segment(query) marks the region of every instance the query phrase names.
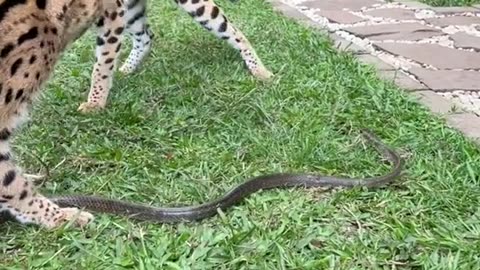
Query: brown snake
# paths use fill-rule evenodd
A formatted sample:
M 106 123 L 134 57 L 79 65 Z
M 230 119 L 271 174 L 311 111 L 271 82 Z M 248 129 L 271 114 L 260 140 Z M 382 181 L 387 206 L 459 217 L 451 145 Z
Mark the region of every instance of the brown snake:
M 311 187 L 375 187 L 384 185 L 391 182 L 400 176 L 405 161 L 400 157 L 398 153 L 388 147 L 375 135 L 371 132 L 364 129 L 362 134 L 375 148 L 380 153 L 393 164 L 392 170 L 387 174 L 382 176 L 367 178 L 345 178 L 307 174 L 280 173 L 255 177 L 237 186 L 220 198 L 216 200 L 195 206 L 164 208 L 138 204 L 117 200 L 85 195 L 70 195 L 54 197 L 48 197 L 62 207 L 76 207 L 95 212 L 120 215 L 139 220 L 149 221 L 163 223 L 172 223 L 198 220 L 213 216 L 217 213 L 217 209 L 224 210 L 239 202 L 248 196 L 260 190 L 265 190 L 275 188 L 298 187 L 310 188 Z M 0 221 L 3 219 L 0 214 Z

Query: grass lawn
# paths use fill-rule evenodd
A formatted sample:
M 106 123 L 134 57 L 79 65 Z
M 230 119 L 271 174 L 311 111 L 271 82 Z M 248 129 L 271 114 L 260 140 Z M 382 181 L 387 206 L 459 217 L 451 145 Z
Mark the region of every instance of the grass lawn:
M 420 0 L 420 1 L 428 4 L 434 6 L 469 6 L 471 5 L 480 3 L 480 0 Z
M 242 0 L 235 4 L 217 1 L 247 36 L 277 78 L 270 83 L 257 82 L 246 71 L 237 52 L 196 25 L 170 1 L 151 1 L 150 18 L 156 38 L 153 52 L 140 72 L 128 78 L 118 74 L 107 111 L 84 116 L 75 111 L 85 98 L 93 62 L 94 36 L 90 33 L 72 47 L 60 63 L 42 98 L 32 113 L 32 120 L 15 139 L 18 159 L 28 173 L 35 173 L 42 169 L 38 156 L 52 169 L 50 179 L 41 187 L 44 194 L 91 193 L 160 205 L 194 204 L 213 199 L 232 187 L 255 175 L 271 172 L 304 171 L 356 177 L 384 174 L 389 168 L 357 134 L 361 127 L 370 128 L 389 144 L 399 149 L 407 160 L 407 169 L 401 182 L 390 187 L 377 190 L 356 189 L 326 193 L 319 190 L 277 190 L 256 194 L 222 215 L 195 224 L 159 225 L 136 222 L 100 214 L 94 223 L 83 231 L 71 228 L 50 232 L 34 227 L 9 223 L 1 225 L 0 264 L 2 269 L 348 269 L 480 269 L 480 192 L 479 185 L 480 157 L 478 148 L 413 102 L 391 84 L 378 80 L 373 68 L 361 65 L 349 54 L 337 54 L 325 37 L 274 13 L 263 0 Z

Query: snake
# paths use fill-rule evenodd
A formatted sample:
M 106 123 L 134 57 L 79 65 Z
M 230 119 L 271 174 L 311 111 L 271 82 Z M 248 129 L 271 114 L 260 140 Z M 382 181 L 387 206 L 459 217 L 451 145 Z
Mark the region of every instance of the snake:
M 217 215 L 219 209 L 223 211 L 232 206 L 237 204 L 247 197 L 259 191 L 277 188 L 289 188 L 342 187 L 346 188 L 363 187 L 369 188 L 383 186 L 392 182 L 401 175 L 405 161 L 397 152 L 386 145 L 372 132 L 367 129 L 362 129 L 361 132 L 364 138 L 387 160 L 392 164 L 392 169 L 386 174 L 381 176 L 365 178 L 346 178 L 305 173 L 278 173 L 262 175 L 254 177 L 235 187 L 216 200 L 192 206 L 166 207 L 160 207 L 97 196 L 85 195 L 64 195 L 48 197 L 61 207 L 76 207 L 92 212 L 122 216 L 132 219 L 157 223 L 176 223 L 197 221 Z

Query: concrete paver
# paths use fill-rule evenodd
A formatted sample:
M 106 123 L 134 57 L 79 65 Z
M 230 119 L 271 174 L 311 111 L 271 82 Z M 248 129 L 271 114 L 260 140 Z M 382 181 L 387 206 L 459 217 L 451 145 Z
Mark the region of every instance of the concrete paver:
M 454 42 L 455 47 L 459 48 L 472 49 L 480 51 L 480 36 L 474 36 L 463 32 L 459 32 L 454 34 L 450 35 L 450 37 Z
M 412 10 L 401 8 L 386 8 L 382 9 L 376 9 L 364 12 L 362 14 L 374 17 L 387 18 L 397 20 L 414 20 L 416 19 L 414 10 Z
M 430 70 L 422 68 L 412 68 L 411 72 L 416 75 L 419 80 L 421 81 L 431 89 L 437 91 L 448 91 L 461 90 L 480 91 L 480 72 L 475 71 L 457 70 Z
M 383 79 L 390 81 L 394 83 L 400 87 L 406 90 L 424 90 L 429 89 L 420 83 L 421 82 L 416 81 L 405 74 L 398 70 L 384 70 L 379 73 L 379 76 Z
M 363 7 L 366 7 L 381 3 L 383 2 L 379 0 L 308 0 L 310 1 L 305 1 L 304 5 L 311 8 L 315 8 L 325 10 L 342 10 L 345 8 L 352 10 L 359 10 Z
M 389 64 L 370 54 L 362 54 L 357 57 L 361 62 L 367 64 L 375 66 L 378 70 L 386 70 L 391 71 L 395 70 L 395 67 Z
M 325 17 L 330 21 L 335 23 L 346 24 L 352 24 L 364 21 L 368 20 L 367 19 L 354 15 L 349 12 L 341 10 L 342 11 L 336 10 L 320 10 L 322 11 L 317 11 L 316 14 L 320 16 Z
M 480 53 L 454 49 L 436 44 L 416 44 L 394 43 L 384 43 L 380 44 L 376 44 L 376 46 L 395 55 L 399 55 L 423 64 L 427 64 L 439 69 L 480 69 Z
M 452 25 L 464 25 L 466 26 L 476 24 L 480 25 L 480 17 L 468 16 L 450 16 L 448 17 L 434 18 L 426 19 L 425 21 L 436 26 L 444 27 Z
M 392 27 L 392 24 L 383 24 L 375 25 L 357 26 L 345 27 L 344 30 L 349 32 L 359 37 L 364 38 L 368 38 L 371 40 L 409 40 L 413 41 L 440 35 L 442 34 L 442 31 L 432 27 L 420 24 L 420 23 L 415 22 L 413 23 L 406 23 L 394 24 Z

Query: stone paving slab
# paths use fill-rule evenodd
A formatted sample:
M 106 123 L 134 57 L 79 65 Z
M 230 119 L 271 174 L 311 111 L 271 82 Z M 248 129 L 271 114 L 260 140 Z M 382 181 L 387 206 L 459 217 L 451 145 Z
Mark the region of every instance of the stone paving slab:
M 324 10 L 342 10 L 346 8 L 350 10 L 360 10 L 361 8 L 371 6 L 375 4 L 380 4 L 383 2 L 380 0 L 309 0 L 303 4 L 308 7 L 313 8 Z
M 307 16 L 295 8 L 288 5 L 280 1 L 270 0 L 268 1 L 272 4 L 273 8 L 283 14 L 283 15 L 294 19 L 302 24 L 311 26 L 315 26 L 316 24 Z
M 343 51 L 350 51 L 357 55 L 360 55 L 368 53 L 365 49 L 358 45 L 353 43 L 352 41 L 349 41 L 345 39 L 334 34 L 328 33 L 329 36 L 333 42 L 333 46 L 338 50 Z
M 448 16 L 450 17 L 432 18 L 426 19 L 425 21 L 435 26 L 444 27 L 452 25 L 464 25 L 466 26 L 476 24 L 476 25 L 480 25 L 480 17 L 472 16 Z
M 446 91 L 463 90 L 480 91 L 480 72 L 474 71 L 470 71 L 460 70 L 456 71 L 448 70 L 430 70 L 422 68 L 412 68 L 411 72 L 415 74 L 420 81 L 421 81 L 431 89 L 437 91 Z
M 346 24 L 352 24 L 364 21 L 368 20 L 367 19 L 360 17 L 357 16 L 346 11 L 330 10 L 321 10 L 316 12 L 316 14 L 320 16 L 325 17 L 330 21 L 335 23 Z
M 421 83 L 411 78 L 402 72 L 398 70 L 386 70 L 379 73 L 380 78 L 387 80 L 392 82 L 401 88 L 405 90 L 415 91 L 420 90 L 425 90 L 429 88 L 425 86 Z
M 414 20 L 416 19 L 414 10 L 412 10 L 401 8 L 386 8 L 384 9 L 376 9 L 364 12 L 362 13 L 365 15 L 374 17 L 387 18 L 397 20 Z
M 413 41 L 431 37 L 439 35 L 443 35 L 441 31 L 435 28 L 418 23 L 414 22 L 415 23 L 410 23 L 396 24 L 392 26 L 391 24 L 369 25 L 357 27 L 354 26 L 341 28 L 342 29 L 359 37 L 363 38 L 367 38 L 371 40 L 408 40 Z
M 393 66 L 370 54 L 362 54 L 357 57 L 362 63 L 371 65 L 375 66 L 378 70 L 385 71 L 394 71 L 396 68 Z
M 459 114 L 449 114 L 446 118 L 447 122 L 450 126 L 455 127 L 463 132 L 467 136 L 473 139 L 478 143 L 480 140 L 480 118 L 476 115 L 472 113 L 463 113 Z
M 416 44 L 394 43 L 383 43 L 374 45 L 380 48 L 395 55 L 399 55 L 413 60 L 420 63 L 430 65 L 436 68 L 443 69 L 480 69 L 480 53 L 458 50 L 436 44 Z
M 450 114 L 455 113 L 456 109 L 458 105 L 444 98 L 433 91 L 427 90 L 419 91 L 410 93 L 419 100 L 419 102 L 429 108 L 433 113 L 438 114 L 444 116 Z
M 471 49 L 477 50 L 480 51 L 480 36 L 475 36 L 467 34 L 462 32 L 459 32 L 454 34 L 450 35 L 450 37 L 454 42 L 454 46 L 458 48 Z
M 340 51 L 352 51 L 362 63 L 375 66 L 381 78 L 391 81 L 410 93 L 422 104 L 435 113 L 445 117 L 447 124 L 462 131 L 468 136 L 480 142 L 480 5 L 469 7 L 434 7 L 412 0 L 399 0 L 395 1 L 381 0 L 267 0 L 273 2 L 277 9 L 286 15 L 298 19 L 302 23 L 325 31 Z

